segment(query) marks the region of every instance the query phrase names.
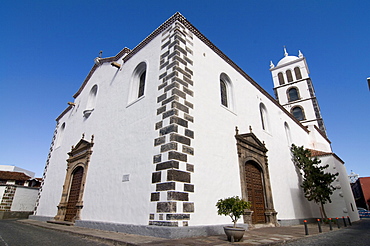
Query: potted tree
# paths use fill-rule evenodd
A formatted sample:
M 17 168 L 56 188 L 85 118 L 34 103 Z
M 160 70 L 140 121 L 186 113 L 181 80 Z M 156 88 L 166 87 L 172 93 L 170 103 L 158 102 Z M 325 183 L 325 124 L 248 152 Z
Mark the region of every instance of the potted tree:
M 233 242 L 234 241 L 240 241 L 243 237 L 245 230 L 244 228 L 240 227 L 236 227 L 236 224 L 238 220 L 243 214 L 245 209 L 250 209 L 251 207 L 251 203 L 247 201 L 241 199 L 237 196 L 233 196 L 235 197 L 231 197 L 223 199 L 217 200 L 219 201 L 215 204 L 218 210 L 218 215 L 221 215 L 230 216 L 234 225 L 233 227 L 229 226 L 224 227 L 224 230 L 227 236 L 229 241 Z

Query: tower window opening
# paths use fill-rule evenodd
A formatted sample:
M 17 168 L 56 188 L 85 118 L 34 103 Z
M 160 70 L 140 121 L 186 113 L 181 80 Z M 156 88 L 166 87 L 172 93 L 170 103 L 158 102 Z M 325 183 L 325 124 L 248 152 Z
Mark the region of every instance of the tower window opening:
M 292 82 L 293 80 L 292 74 L 291 70 L 287 70 L 286 72 L 287 80 L 288 82 Z
M 289 102 L 298 100 L 299 99 L 299 95 L 298 90 L 297 88 L 290 88 L 288 91 L 288 100 Z
M 292 112 L 293 116 L 298 120 L 301 121 L 305 119 L 303 109 L 301 107 L 297 106 L 293 108 L 291 112 Z
M 283 73 L 279 72 L 281 73 L 278 73 L 278 75 L 279 85 L 283 85 L 285 83 L 284 80 Z
M 301 72 L 299 67 L 295 67 L 294 70 L 296 78 L 296 80 L 302 79 L 302 77 Z

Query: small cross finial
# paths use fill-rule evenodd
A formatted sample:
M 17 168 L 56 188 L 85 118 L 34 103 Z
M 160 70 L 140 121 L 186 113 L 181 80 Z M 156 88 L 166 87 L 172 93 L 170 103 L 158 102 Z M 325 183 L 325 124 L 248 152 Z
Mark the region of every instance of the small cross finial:
M 85 135 L 85 133 L 82 134 L 82 139 L 84 139 Z
M 301 51 L 300 49 L 299 52 L 299 58 L 302 58 L 303 56 L 302 52 Z
M 93 143 L 94 139 L 94 135 L 92 135 L 91 138 L 91 143 Z
M 103 57 L 102 56 L 103 51 L 100 51 L 99 54 L 99 58 Z
M 285 57 L 288 56 L 288 53 L 286 49 L 286 46 L 284 44 L 284 55 Z
M 253 127 L 249 126 L 250 133 L 252 133 L 252 128 Z
M 239 131 L 237 126 L 235 128 L 236 134 L 237 136 Z

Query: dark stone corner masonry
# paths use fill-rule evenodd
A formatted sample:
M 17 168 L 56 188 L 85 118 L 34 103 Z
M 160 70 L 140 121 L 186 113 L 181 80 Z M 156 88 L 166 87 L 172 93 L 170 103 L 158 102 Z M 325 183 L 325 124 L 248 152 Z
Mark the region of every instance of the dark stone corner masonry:
M 157 152 L 153 157 L 153 163 L 155 167 L 153 170 L 151 183 L 153 184 L 153 190 L 150 197 L 150 201 L 156 203 L 156 210 L 151 212 L 149 216 L 149 225 L 176 227 L 188 226 L 191 219 L 191 215 L 194 211 L 194 202 L 190 201 L 190 196 L 195 190 L 194 184 L 191 183 L 191 176 L 194 171 L 194 164 L 187 163 L 189 160 L 189 156 L 193 156 L 195 152 L 192 146 L 192 140 L 194 140 L 194 132 L 192 126 L 194 119 L 192 112 L 194 105 L 192 101 L 194 96 L 193 85 L 193 72 L 192 68 L 193 64 L 192 56 L 193 52 L 193 34 L 182 24 L 177 20 L 166 28 L 162 33 L 162 39 L 158 81 L 159 81 L 158 87 L 157 106 L 156 114 L 158 118 L 157 122 L 154 127 L 158 133 L 158 137 L 154 139 L 154 147 Z

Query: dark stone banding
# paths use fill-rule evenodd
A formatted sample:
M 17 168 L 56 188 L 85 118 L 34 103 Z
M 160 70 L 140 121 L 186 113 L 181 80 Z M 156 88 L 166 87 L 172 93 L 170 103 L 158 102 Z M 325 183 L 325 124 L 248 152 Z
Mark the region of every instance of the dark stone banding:
M 176 95 L 173 95 L 167 99 L 163 101 L 162 100 L 162 105 L 164 105 L 172 101 L 178 101 L 179 99 L 180 98 Z
M 189 137 L 193 139 L 194 139 L 194 132 L 192 130 L 186 129 L 185 130 L 185 136 Z
M 172 191 L 168 191 L 167 194 L 167 199 L 169 200 L 184 201 L 188 201 L 189 199 L 188 193 Z
M 176 221 L 177 222 L 173 221 L 175 222 L 161 221 L 149 221 L 149 225 L 161 226 L 172 227 L 178 227 L 178 222 Z
M 169 51 L 167 51 L 163 53 L 160 57 L 160 59 L 162 59 L 169 55 Z
M 157 103 L 158 103 L 166 99 L 167 97 L 167 93 L 162 94 L 161 96 L 157 97 Z
M 181 182 L 190 183 L 190 173 L 178 170 L 170 169 L 171 170 L 167 170 L 167 181 L 174 181 Z
M 171 150 L 177 150 L 177 148 L 178 144 L 175 142 L 172 142 L 165 144 L 161 146 L 161 152 L 165 152 Z
M 161 154 L 157 154 L 159 155 L 154 155 L 153 158 L 153 162 L 154 164 L 157 163 L 161 162 Z
M 152 183 L 157 183 L 161 182 L 161 172 L 153 172 L 152 175 Z
M 193 91 L 185 87 L 183 87 L 183 91 L 188 94 L 188 95 L 193 96 Z
M 188 126 L 188 121 L 185 120 L 179 117 L 175 116 L 171 116 L 170 119 L 170 124 L 175 123 L 182 126 L 187 128 Z
M 167 214 L 166 216 L 166 220 L 189 220 L 190 218 L 190 214 Z
M 176 82 L 173 82 L 171 83 L 167 86 L 164 88 L 164 92 L 166 92 L 174 88 L 180 88 L 180 84 Z
M 160 199 L 160 193 L 158 192 L 154 192 L 152 193 L 151 194 L 151 201 L 159 201 Z M 154 216 L 153 214 L 153 218 L 154 220 Z
M 172 108 L 176 108 L 186 113 L 189 113 L 189 108 L 186 106 L 176 101 L 173 101 L 171 104 Z
M 157 115 L 158 115 L 166 111 L 166 105 L 163 106 L 157 109 Z
M 156 186 L 156 191 L 162 191 L 175 190 L 176 184 L 175 186 L 175 182 L 167 182 L 165 183 L 157 183 Z
M 170 151 L 169 153 L 168 151 L 168 159 L 171 160 L 177 160 L 186 162 L 187 160 L 187 155 L 179 152 L 174 151 Z
M 194 203 L 190 202 L 184 202 L 183 205 L 183 212 L 194 212 Z
M 184 136 L 177 134 L 174 133 L 170 134 L 170 141 L 175 141 L 180 143 L 185 144 L 190 146 L 191 142 L 190 138 L 188 138 Z
M 189 147 L 185 145 L 183 145 L 182 148 L 182 152 L 186 154 L 194 155 L 194 149 L 191 147 Z
M 160 122 L 157 122 L 155 126 L 155 130 L 157 130 L 163 127 L 163 121 L 158 121 Z
M 184 191 L 187 192 L 194 192 L 194 185 L 192 184 L 184 184 Z
M 176 95 L 182 98 L 186 99 L 186 94 L 178 89 L 177 88 L 173 88 L 175 89 L 172 89 L 172 95 Z
M 157 213 L 166 213 L 164 212 L 172 213 L 176 212 L 176 202 L 158 202 L 157 205 Z
M 165 136 L 161 136 L 163 137 L 156 138 L 154 141 L 154 146 L 157 146 L 162 144 L 165 143 Z
M 179 167 L 179 161 L 171 160 L 172 161 L 167 161 L 159 163 L 156 166 L 156 171 L 164 170 L 167 169 L 171 169 L 173 168 L 178 169 Z
M 167 111 L 162 114 L 162 119 L 164 119 L 173 115 L 177 115 L 178 117 L 178 113 L 179 114 L 177 109 L 172 109 L 168 111 Z
M 187 162 L 186 166 L 186 170 L 190 172 L 194 172 L 194 165 L 192 164 L 188 164 Z
M 178 132 L 178 125 L 174 124 L 170 124 L 172 125 L 169 125 L 161 129 L 160 130 L 160 135 L 164 135 L 175 132 Z
M 168 66 L 169 62 L 170 61 L 168 61 L 164 62 L 164 63 L 160 65 L 160 69 L 162 69 L 167 66 Z

